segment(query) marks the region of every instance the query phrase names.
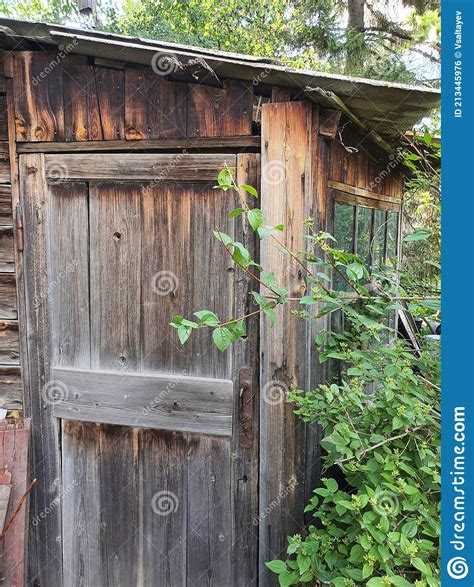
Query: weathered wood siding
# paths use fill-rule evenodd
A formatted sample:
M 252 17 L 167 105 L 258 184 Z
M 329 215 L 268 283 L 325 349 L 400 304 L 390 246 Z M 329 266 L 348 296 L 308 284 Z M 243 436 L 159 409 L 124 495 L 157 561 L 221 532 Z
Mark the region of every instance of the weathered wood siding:
M 12 204 L 12 192 L 10 162 L 10 149 L 7 119 L 7 105 L 6 86 L 12 80 L 6 80 L 4 76 L 4 67 L 0 56 L 0 408 L 13 409 L 22 409 L 22 394 L 19 339 L 16 281 L 14 236 Z
M 129 66 L 117 70 L 89 64 L 87 57 L 69 55 L 61 58 L 56 52 L 20 52 L 15 55 L 14 93 L 16 121 L 16 139 L 20 142 L 126 140 L 246 136 L 252 134 L 253 87 L 251 83 L 231 80 L 224 81 L 222 88 L 193 84 L 170 82 L 162 72 Z

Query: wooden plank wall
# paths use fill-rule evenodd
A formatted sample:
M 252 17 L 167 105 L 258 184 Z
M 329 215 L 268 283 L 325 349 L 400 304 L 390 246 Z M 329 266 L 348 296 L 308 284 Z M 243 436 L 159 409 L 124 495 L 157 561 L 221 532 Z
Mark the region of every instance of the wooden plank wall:
M 325 140 L 328 151 L 327 156 L 328 162 L 327 179 L 367 190 L 374 193 L 401 200 L 404 188 L 404 179 L 403 166 L 396 154 L 390 155 L 383 151 L 378 147 L 352 123 L 343 120 L 341 127 L 341 136 L 337 135 L 334 140 Z
M 14 92 L 16 123 L 16 141 L 21 142 L 46 142 L 188 138 L 247 136 L 252 134 L 253 87 L 251 83 L 234 80 L 225 80 L 221 89 L 204 85 L 171 82 L 151 69 L 128 66 L 120 69 L 91 65 L 89 58 L 71 54 L 61 59 L 53 52 L 17 52 L 15 56 Z
M 16 282 L 14 241 L 13 232 L 12 195 L 7 120 L 7 100 L 5 92 L 5 79 L 3 75 L 3 63 L 0 63 L 0 408 L 5 408 L 11 410 L 21 409 L 22 403 L 22 393 L 20 363 Z

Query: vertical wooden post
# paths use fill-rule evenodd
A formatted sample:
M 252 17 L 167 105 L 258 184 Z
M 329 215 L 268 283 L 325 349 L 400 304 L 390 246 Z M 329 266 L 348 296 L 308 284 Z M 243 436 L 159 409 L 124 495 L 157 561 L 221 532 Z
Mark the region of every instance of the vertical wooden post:
M 277 308 L 277 324 L 272 328 L 268 318 L 261 317 L 261 396 L 260 503 L 260 585 L 274 584 L 274 577 L 263 567 L 266 561 L 283 556 L 287 544 L 286 535 L 302 531 L 305 488 L 306 450 L 306 427 L 293 413 L 292 407 L 286 401 L 286 392 L 293 387 L 305 388 L 310 380 L 310 367 L 307 323 L 291 315 L 289 307 Z M 305 101 L 264 104 L 262 114 L 262 206 L 265 223 L 271 225 L 286 224 L 281 239 L 290 250 L 301 252 L 305 247 L 303 222 L 308 211 L 308 203 L 312 198 L 312 136 L 313 108 Z M 298 263 L 279 249 L 270 237 L 261 242 L 261 263 L 266 271 L 273 272 L 279 285 L 288 288 L 290 297 L 303 295 L 306 288 L 305 271 Z
M 48 291 L 48 260 L 47 237 L 49 228 L 46 186 L 44 174 L 44 156 L 40 154 L 23 155 L 20 164 L 21 203 L 24 211 L 25 239 L 24 259 L 25 317 L 27 348 L 28 389 L 25 394 L 25 413 L 31 417 L 31 474 L 38 482 L 31 494 L 31 509 L 36 515 L 30 526 L 29 561 L 31 583 L 37 581 L 42 585 L 62 585 L 61 504 L 59 433 L 60 424 L 53 416 L 48 400 L 50 373 L 50 348 L 48 300 L 45 296 Z

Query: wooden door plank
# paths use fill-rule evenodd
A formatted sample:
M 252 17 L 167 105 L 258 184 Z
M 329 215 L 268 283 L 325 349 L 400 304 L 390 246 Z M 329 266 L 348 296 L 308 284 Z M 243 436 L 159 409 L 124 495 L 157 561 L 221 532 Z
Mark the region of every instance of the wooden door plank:
M 138 477 L 138 431 L 128 427 L 104 425 L 100 427 L 99 487 L 101 509 L 100 540 L 100 561 L 98 585 L 114 585 L 126 587 L 137 585 L 139 542 L 139 522 L 138 499 L 139 486 Z
M 124 183 L 112 186 L 108 184 L 89 184 L 90 263 L 91 368 L 109 370 L 118 375 L 138 370 L 140 363 L 140 300 L 141 226 L 141 186 Z M 98 585 L 135 585 L 137 580 L 137 565 L 139 544 L 138 473 L 138 432 L 130 427 L 107 425 L 99 426 L 99 459 L 98 466 L 100 501 L 100 534 L 101 546 L 98 560 L 100 564 Z
M 230 465 L 230 440 L 194 435 L 189 435 L 188 456 L 188 482 L 187 573 L 188 584 L 218 586 L 232 584 L 231 554 L 232 546 L 232 528 Z
M 231 584 L 237 587 L 247 587 L 257 584 L 258 570 L 258 499 L 259 411 L 259 316 L 254 316 L 246 320 L 247 337 L 233 344 L 234 410 L 234 422 L 232 444 L 232 549 L 233 573 Z M 234 298 L 235 316 L 242 316 L 252 312 L 250 291 L 255 288 L 255 283 L 245 272 L 237 270 L 234 274 Z M 260 154 L 239 154 L 237 158 L 236 178 L 239 185 L 244 184 L 253 185 L 260 194 Z M 258 262 L 259 256 L 259 238 L 242 217 L 235 220 L 235 234 Z M 259 202 L 247 194 L 247 202 L 250 207 L 259 206 Z
M 90 303 L 91 339 L 91 367 L 123 371 L 137 370 L 140 362 L 140 283 L 141 223 L 140 209 L 141 189 L 139 185 L 121 183 L 112 185 L 106 184 L 90 184 L 90 282 L 91 299 Z
M 101 507 L 99 463 L 100 459 L 100 427 L 94 423 L 77 422 L 72 420 L 62 422 L 62 437 L 63 513 L 63 565 L 65 585 L 100 585 L 101 551 Z
M 35 154 L 20 156 L 20 180 L 25 232 L 24 264 L 26 329 L 28 344 L 28 393 L 25 399 L 25 411 L 32 416 L 31 435 L 31 475 L 39 480 L 31 497 L 31 511 L 37 513 L 51 509 L 50 513 L 36 525 L 30 527 L 31 537 L 29 547 L 30 573 L 32 581 L 36 580 L 45 585 L 62 585 L 61 508 L 50 506 L 54 502 L 60 502 L 60 452 L 57 420 L 53 417 L 50 403 L 46 401 L 51 387 L 44 387 L 50 380 L 49 368 L 50 364 L 49 311 L 48 304 L 35 305 L 34 299 L 40 299 L 48 287 L 48 257 L 47 236 L 49 229 L 49 221 L 46 200 L 44 170 L 44 156 Z
M 205 434 L 230 435 L 232 431 L 232 381 L 209 378 L 185 377 L 178 375 L 159 375 L 111 372 L 106 371 L 53 368 L 53 378 L 60 383 L 65 392 L 54 404 L 54 415 L 63 418 L 170 430 L 198 432 Z
M 304 388 L 308 380 L 307 331 L 306 323 L 291 316 L 286 308 L 278 308 L 276 325 L 272 328 L 265 316 L 261 320 L 261 392 L 260 505 L 260 555 L 261 567 L 260 584 L 271 584 L 273 579 L 263 566 L 266 561 L 283 556 L 286 548 L 286 536 L 302 531 L 303 526 L 304 471 L 305 466 L 304 453 L 305 431 L 303 423 L 294 415 L 292 407 L 286 403 L 286 392 L 296 386 Z M 262 206 L 265 222 L 271 225 L 284 223 L 283 243 L 291 250 L 298 251 L 304 250 L 305 244 L 303 223 L 305 218 L 305 200 L 311 192 L 311 144 L 312 106 L 304 102 L 264 104 L 262 111 L 262 143 L 264 147 L 262 154 Z M 306 288 L 304 272 L 299 265 L 278 249 L 270 238 L 261 242 L 261 262 L 266 271 L 274 272 L 279 285 L 288 289 L 290 296 L 302 296 Z
M 125 126 L 126 136 L 128 140 L 161 138 L 186 138 L 187 84 L 166 81 L 163 75 L 159 75 L 155 71 L 142 68 L 126 68 L 125 73 Z
M 50 282 L 47 290 L 40 298 L 35 300 L 36 305 L 49 304 L 52 310 L 50 319 L 51 361 L 54 366 L 90 368 L 89 274 L 89 210 L 86 183 L 50 185 L 48 193 L 50 211 L 49 252 Z M 99 439 L 97 426 L 72 421 L 62 423 L 61 430 L 62 490 L 62 538 L 64 582 L 70 585 L 88 585 L 99 584 L 97 570 L 100 566 L 96 557 L 99 552 L 100 512 L 98 465 L 98 453 Z M 49 398 L 53 405 L 68 392 L 53 371 L 52 376 L 58 395 Z
M 150 430 L 141 430 L 139 438 L 139 467 L 140 489 L 139 505 L 141 513 L 140 531 L 141 537 L 138 584 L 148 587 L 163 585 L 171 587 L 183 587 L 187 585 L 186 578 L 187 493 L 187 433 Z
M 236 155 L 190 154 L 177 154 L 173 155 L 155 154 L 120 154 L 114 153 L 92 156 L 85 154 L 58 154 L 45 156 L 46 166 L 46 178 L 54 183 L 72 181 L 114 181 L 127 182 L 140 180 L 160 182 L 171 181 L 215 181 L 218 173 L 226 163 L 230 167 L 235 167 Z M 132 189 L 122 185 L 119 190 Z
M 48 288 L 39 299 L 35 300 L 37 305 L 50 302 L 53 309 L 51 316 L 51 333 L 52 361 L 55 366 L 90 368 L 89 267 L 89 210 L 87 185 L 83 183 L 51 185 L 49 191 L 51 217 L 49 241 L 50 245 L 50 283 Z

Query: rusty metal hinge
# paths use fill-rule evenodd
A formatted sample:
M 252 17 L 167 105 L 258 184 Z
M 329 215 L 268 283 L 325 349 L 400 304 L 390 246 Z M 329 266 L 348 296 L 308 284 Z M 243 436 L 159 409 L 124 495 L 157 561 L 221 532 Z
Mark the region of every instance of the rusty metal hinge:
M 23 215 L 21 206 L 19 203 L 16 205 L 15 216 L 15 223 L 16 235 L 17 251 L 23 251 L 24 247 L 24 243 L 23 220 Z
M 239 444 L 240 448 L 252 448 L 254 437 L 253 425 L 255 401 L 253 385 L 252 370 L 245 368 L 239 369 L 239 403 L 238 424 Z

